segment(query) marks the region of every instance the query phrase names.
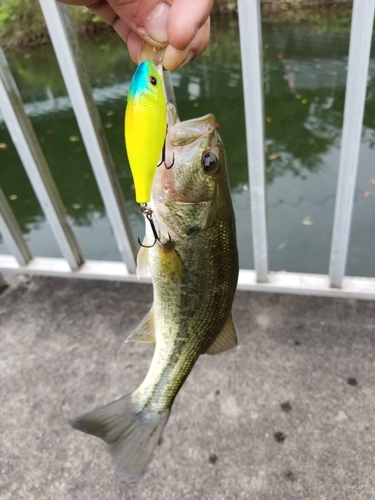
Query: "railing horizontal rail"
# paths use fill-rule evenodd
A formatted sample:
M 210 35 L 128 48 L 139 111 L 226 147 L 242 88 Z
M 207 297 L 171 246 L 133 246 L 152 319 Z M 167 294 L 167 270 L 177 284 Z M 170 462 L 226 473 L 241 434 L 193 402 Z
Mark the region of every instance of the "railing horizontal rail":
M 371 300 L 375 300 L 375 278 L 345 277 L 343 287 L 339 289 L 330 287 L 329 279 L 327 275 L 282 272 L 269 273 L 268 283 L 258 283 L 255 271 L 242 269 L 239 274 L 238 289 L 252 291 L 319 296 L 342 298 L 351 298 Z M 87 260 L 79 269 L 72 271 L 64 259 L 52 258 L 34 258 L 24 267 L 19 266 L 14 256 L 0 255 L 0 269 L 6 272 L 20 272 L 35 275 L 89 279 L 139 282 L 143 283 L 151 283 L 151 278 L 143 277 L 138 280 L 136 275 L 129 273 L 124 263 Z

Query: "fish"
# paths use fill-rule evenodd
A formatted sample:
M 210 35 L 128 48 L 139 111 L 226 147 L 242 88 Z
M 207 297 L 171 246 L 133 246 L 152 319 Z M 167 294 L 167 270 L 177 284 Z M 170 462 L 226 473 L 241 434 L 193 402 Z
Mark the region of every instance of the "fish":
M 146 203 L 150 201 L 152 184 L 153 179 L 163 147 L 166 135 L 167 115 L 166 100 L 163 85 L 163 78 L 151 59 L 140 63 L 135 72 L 129 88 L 125 116 L 125 125 L 124 132 L 126 149 L 134 183 L 136 200 L 139 203 Z
M 128 483 L 137 482 L 143 475 L 170 415 L 173 401 L 200 355 L 220 353 L 237 345 L 237 339 L 231 311 L 237 284 L 239 268 L 234 211 L 231 200 L 224 147 L 215 125 L 215 117 L 211 114 L 196 119 L 180 122 L 175 108 L 168 103 L 168 130 L 166 142 L 167 154 L 175 156 L 173 168 L 158 168 L 153 182 L 151 203 L 154 220 L 161 238 L 152 246 L 140 248 L 137 261 L 137 271 L 141 276 L 149 270 L 153 284 L 153 304 L 149 312 L 130 335 L 128 341 L 155 342 L 154 355 L 147 375 L 139 387 L 133 392 L 103 407 L 83 415 L 72 422 L 74 428 L 102 439 L 108 444 L 120 477 Z

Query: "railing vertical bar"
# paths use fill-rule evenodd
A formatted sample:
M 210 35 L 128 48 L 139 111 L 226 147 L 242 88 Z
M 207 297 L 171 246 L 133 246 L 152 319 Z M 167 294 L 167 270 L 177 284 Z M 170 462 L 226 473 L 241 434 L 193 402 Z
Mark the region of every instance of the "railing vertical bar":
M 331 287 L 341 287 L 345 273 L 347 257 L 357 171 L 365 102 L 369 63 L 375 6 L 375 0 L 354 0 L 350 38 L 350 44 L 343 127 L 338 182 L 331 249 L 329 274 Z
M 32 255 L 25 241 L 20 227 L 15 217 L 3 192 L 0 187 L 0 231 L 9 249 L 16 259 L 20 266 L 24 266 L 28 264 L 32 258 Z
M 135 257 L 137 249 L 132 233 L 119 183 L 117 178 L 113 161 L 95 102 L 93 98 L 91 88 L 79 50 L 77 40 L 65 5 L 59 4 L 54 0 L 39 0 L 59 64 L 72 104 L 87 152 L 98 184 L 108 217 L 111 223 L 119 250 L 130 273 L 135 273 Z
M 40 204 L 63 255 L 67 260 L 72 269 L 77 269 L 83 262 L 80 250 L 74 235 L 65 217 L 65 210 L 34 131 L 24 109 L 22 101 L 4 54 L 0 48 L 0 108 L 9 131 Z
M 267 282 L 268 260 L 265 200 L 265 168 L 264 135 L 263 86 L 261 30 L 260 0 L 238 0 L 240 39 L 243 81 L 246 127 L 247 150 L 250 185 L 251 214 L 255 269 L 258 282 Z

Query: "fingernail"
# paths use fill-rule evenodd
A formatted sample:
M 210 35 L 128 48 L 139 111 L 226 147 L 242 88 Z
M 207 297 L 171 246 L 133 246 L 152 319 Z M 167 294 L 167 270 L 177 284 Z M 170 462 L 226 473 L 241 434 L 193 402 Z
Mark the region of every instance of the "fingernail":
M 191 50 L 190 50 L 187 56 L 183 62 L 182 63 L 180 67 L 186 64 L 191 61 L 194 57 L 195 56 L 195 52 Z
M 164 44 L 168 42 L 167 30 L 168 18 L 170 9 L 170 5 L 169 5 L 164 2 L 160 2 L 154 10 L 148 17 L 144 23 L 142 30 L 153 40 L 160 43 Z
M 174 71 L 180 68 L 186 64 L 194 58 L 195 52 L 191 50 L 187 51 L 179 51 L 170 46 L 168 46 L 165 53 L 163 61 L 163 65 L 167 70 Z

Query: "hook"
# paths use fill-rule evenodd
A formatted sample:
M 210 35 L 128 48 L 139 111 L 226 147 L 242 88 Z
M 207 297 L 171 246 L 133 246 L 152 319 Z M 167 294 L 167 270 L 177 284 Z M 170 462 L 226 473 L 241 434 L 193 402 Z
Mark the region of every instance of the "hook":
M 161 243 L 160 237 L 157 232 L 153 221 L 152 216 L 153 212 L 151 208 L 148 207 L 147 203 L 141 203 L 141 204 L 140 208 L 142 212 L 146 217 L 150 223 L 151 227 L 154 237 L 154 242 L 150 245 L 143 245 L 138 236 L 138 242 L 142 247 L 147 248 L 151 248 L 155 245 L 157 240 L 162 246 L 168 245 L 172 240 L 170 234 L 168 233 L 169 240 L 165 243 Z
M 162 163 L 164 163 L 166 169 L 171 169 L 174 164 L 175 160 L 174 153 L 173 154 L 172 162 L 171 165 L 167 166 L 165 162 L 165 157 L 166 143 L 166 139 L 165 139 L 162 150 L 162 156 L 161 161 L 157 166 L 157 167 L 161 166 Z

